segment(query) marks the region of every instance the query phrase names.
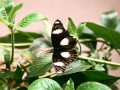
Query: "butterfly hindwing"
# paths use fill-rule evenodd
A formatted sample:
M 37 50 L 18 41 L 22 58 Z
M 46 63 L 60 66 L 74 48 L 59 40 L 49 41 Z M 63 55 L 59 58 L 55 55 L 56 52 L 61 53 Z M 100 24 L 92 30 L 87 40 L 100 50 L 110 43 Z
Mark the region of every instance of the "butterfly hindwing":
M 76 57 L 77 53 L 75 49 L 72 49 L 75 47 L 76 43 L 76 39 L 75 39 L 71 36 L 69 35 L 68 31 L 65 30 L 63 26 L 63 25 L 60 20 L 56 20 L 53 26 L 51 34 L 51 38 L 53 47 L 53 56 L 52 61 L 53 59 L 53 65 L 55 68 L 56 72 L 64 72 L 65 69 L 68 64 L 73 61 Z

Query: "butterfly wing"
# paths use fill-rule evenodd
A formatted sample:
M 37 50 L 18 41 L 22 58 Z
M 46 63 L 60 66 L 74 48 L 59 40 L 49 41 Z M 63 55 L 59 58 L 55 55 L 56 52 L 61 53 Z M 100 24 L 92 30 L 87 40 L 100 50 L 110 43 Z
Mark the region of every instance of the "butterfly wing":
M 68 31 L 65 30 L 63 26 L 63 25 L 60 20 L 56 20 L 53 26 L 51 34 L 51 38 L 53 47 L 53 59 L 52 57 L 53 62 L 53 66 L 54 66 L 56 71 L 59 72 L 64 72 L 65 69 L 68 64 L 74 60 L 77 54 L 76 50 L 72 48 L 76 45 L 76 39 L 75 39 L 71 36 L 69 35 Z

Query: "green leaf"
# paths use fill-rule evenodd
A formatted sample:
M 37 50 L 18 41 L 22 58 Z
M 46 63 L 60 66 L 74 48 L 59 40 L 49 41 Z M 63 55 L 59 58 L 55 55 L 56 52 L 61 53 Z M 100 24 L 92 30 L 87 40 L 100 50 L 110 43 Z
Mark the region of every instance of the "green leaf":
M 20 67 L 18 65 L 17 68 L 15 72 L 14 73 L 13 78 L 16 82 L 16 86 L 20 84 L 22 80 L 23 73 L 24 73 Z
M 42 20 L 47 19 L 46 17 L 41 14 L 37 13 L 32 13 L 30 14 L 25 17 L 18 23 L 16 28 L 19 30 L 20 29 L 22 29 L 30 25 Z
M 70 34 L 71 35 L 77 38 L 77 29 L 72 19 L 69 17 L 68 20 L 68 31 Z
M 83 31 L 85 27 L 85 23 L 81 24 L 80 24 L 77 29 L 77 36 L 80 37 L 83 32 Z
M 74 81 L 73 83 L 72 79 L 69 79 L 67 82 L 64 90 L 75 90 L 74 87 Z
M 120 77 L 111 76 L 99 71 L 84 71 L 86 72 L 82 72 L 85 76 L 87 80 L 92 81 L 98 81 L 108 85 L 112 85 L 113 83 L 119 79 L 120 79 Z
M 23 58 L 29 60 L 35 60 L 36 58 L 36 56 L 34 55 L 35 54 L 29 51 L 21 51 L 20 54 L 22 57 Z
M 8 50 L 2 49 L 0 47 L 0 55 L 1 63 L 5 63 L 7 68 L 9 67 L 11 63 L 10 62 L 10 52 Z
M 8 17 L 9 15 L 8 19 L 9 21 L 14 22 L 14 18 L 18 10 L 20 10 L 23 6 L 23 4 L 21 3 L 17 5 L 13 8 L 12 9 L 9 14 Z
M 42 35 L 38 33 L 30 32 L 26 32 L 18 31 L 16 32 L 15 33 L 15 46 L 18 48 L 23 48 L 27 46 L 27 47 L 31 45 L 34 39 L 35 40 L 37 38 L 43 37 L 42 36 Z M 11 34 L 9 34 L 0 38 L 0 45 L 5 46 L 11 46 Z M 21 39 L 21 37 L 22 37 L 22 38 Z
M 0 0 L 0 18 L 6 20 L 7 19 L 7 15 L 4 5 L 3 0 Z
M 43 78 L 35 80 L 33 83 L 32 82 L 28 88 L 28 90 L 63 90 L 59 84 L 55 81 L 51 79 L 47 78 Z
M 107 28 L 101 26 L 90 22 L 86 22 L 86 27 L 87 27 L 93 31 L 95 35 L 102 38 L 106 41 L 111 43 L 115 48 L 120 48 L 120 33 L 117 32 Z
M 82 84 L 78 86 L 77 90 L 113 90 L 111 89 L 107 86 L 104 84 L 97 82 L 84 82 L 86 83 L 82 83 Z
M 112 11 L 105 12 L 102 14 L 101 19 L 103 25 L 111 29 L 115 29 L 117 27 L 118 19 L 118 13 L 116 11 L 110 10 Z
M 4 80 L 0 79 L 0 90 L 8 90 L 8 86 L 6 82 Z
M 5 9 L 7 13 L 7 14 L 11 11 L 14 6 L 14 4 L 13 0 L 2 0 L 4 3 Z
M 52 46 L 50 41 L 44 38 L 38 38 L 34 40 L 32 44 L 29 48 L 29 51 L 36 53 L 39 52 L 38 49 L 43 48 L 48 48 Z
M 0 22 L 1 22 L 8 26 L 13 26 L 13 24 L 9 22 L 8 21 L 1 18 L 0 17 Z
M 69 64 L 66 68 L 65 72 L 61 74 L 64 75 L 65 75 L 74 73 L 87 70 L 87 69 L 91 68 L 91 65 L 88 64 L 80 60 L 77 60 Z
M 52 55 L 51 54 L 47 54 L 47 55 L 42 56 L 37 59 L 33 61 L 32 65 L 28 67 L 28 76 L 26 77 L 33 77 L 42 75 L 48 71 L 48 69 L 49 71 L 52 65 L 52 60 L 51 62 L 52 56 L 51 58 Z

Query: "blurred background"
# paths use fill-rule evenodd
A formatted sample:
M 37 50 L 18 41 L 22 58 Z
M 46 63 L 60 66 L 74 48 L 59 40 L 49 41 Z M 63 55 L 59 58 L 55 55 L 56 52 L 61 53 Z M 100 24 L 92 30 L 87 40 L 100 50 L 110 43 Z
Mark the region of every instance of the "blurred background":
M 84 22 L 88 21 L 93 22 L 100 24 L 100 18 L 102 13 L 111 10 L 116 10 L 120 16 L 120 0 L 14 0 L 16 4 L 20 3 L 24 3 L 23 9 L 20 10 L 16 17 L 16 20 L 17 22 L 22 18 L 32 12 L 38 12 L 48 17 L 50 24 L 52 25 L 56 19 L 60 19 L 64 24 L 65 28 L 67 25 L 68 17 L 70 17 L 74 20 L 76 24 L 79 24 L 80 22 Z M 41 22 L 24 29 L 26 30 L 24 31 L 33 31 L 40 32 L 41 29 L 42 31 L 43 26 Z M 7 27 L 0 23 L 0 28 L 1 26 L 0 33 L 1 31 L 0 36 L 3 36 L 9 33 L 7 29 Z M 113 56 L 115 62 L 119 62 L 120 58 L 116 52 L 115 53 L 114 51 Z M 111 74 L 120 76 L 120 72 L 116 71 L 113 71 L 109 73 Z
M 100 23 L 100 17 L 103 12 L 111 10 L 116 10 L 119 14 L 120 12 L 120 0 L 88 0 L 15 0 L 13 1 L 17 4 L 20 3 L 24 3 L 23 9 L 21 9 L 17 15 L 16 20 L 17 21 L 18 21 L 25 16 L 32 12 L 39 12 L 44 15 L 48 17 L 50 23 L 52 24 L 56 19 L 60 19 L 64 24 L 65 27 L 67 25 L 67 21 L 68 17 L 70 17 L 74 20 L 76 24 L 79 24 L 81 22 L 89 21 L 97 23 Z M 39 31 L 42 27 L 41 23 L 37 23 L 37 24 L 31 26 L 25 29 L 25 30 L 32 31 Z M 0 32 L 2 31 L 2 33 L 0 33 L 0 35 L 1 36 L 7 33 L 8 32 L 7 28 L 3 25 L 0 24 L 0 27 L 5 30 L 2 30 L 0 30 Z

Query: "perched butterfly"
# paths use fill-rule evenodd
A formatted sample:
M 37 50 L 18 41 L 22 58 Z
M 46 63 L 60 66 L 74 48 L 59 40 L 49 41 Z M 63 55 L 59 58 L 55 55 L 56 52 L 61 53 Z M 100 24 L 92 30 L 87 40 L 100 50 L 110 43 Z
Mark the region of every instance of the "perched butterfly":
M 67 65 L 75 59 L 77 55 L 77 52 L 75 48 L 73 47 L 75 47 L 77 42 L 76 43 L 76 39 L 69 35 L 68 31 L 64 29 L 63 25 L 60 20 L 56 20 L 54 23 L 53 27 L 52 28 L 51 37 L 53 48 L 53 56 L 52 58 L 53 62 L 53 66 L 54 66 L 57 73 L 61 73 L 64 72 L 65 69 Z

